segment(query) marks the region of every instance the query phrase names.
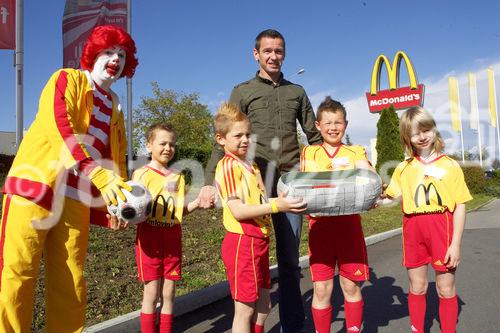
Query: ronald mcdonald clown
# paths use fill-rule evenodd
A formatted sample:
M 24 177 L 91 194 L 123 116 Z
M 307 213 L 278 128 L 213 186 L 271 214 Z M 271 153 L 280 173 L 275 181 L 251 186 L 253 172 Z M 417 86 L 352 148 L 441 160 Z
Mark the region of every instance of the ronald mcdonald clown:
M 54 73 L 44 88 L 39 101 L 39 110 L 19 149 L 5 182 L 0 234 L 0 332 L 31 332 L 31 321 L 34 301 L 34 292 L 42 254 L 45 262 L 46 332 L 79 332 L 83 330 L 86 304 L 86 285 L 83 272 L 88 240 L 89 222 L 100 224 L 108 223 L 103 207 L 104 203 L 116 203 L 116 196 L 124 197 L 122 189 L 131 190 L 128 184 L 124 183 L 126 142 L 123 115 L 120 109 L 118 97 L 111 89 L 111 85 L 120 77 L 133 77 L 137 63 L 135 43 L 127 32 L 115 26 L 99 26 L 92 31 L 84 47 L 81 62 L 82 70 L 62 69 Z M 96 204 L 95 195 L 100 198 Z

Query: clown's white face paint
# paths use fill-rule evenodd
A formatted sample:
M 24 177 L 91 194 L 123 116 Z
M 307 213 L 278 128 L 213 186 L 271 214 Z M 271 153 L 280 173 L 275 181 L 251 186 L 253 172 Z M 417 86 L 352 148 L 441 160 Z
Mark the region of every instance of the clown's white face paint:
M 105 90 L 109 90 L 111 84 L 119 78 L 125 66 L 126 51 L 119 47 L 115 46 L 104 50 L 97 55 L 91 74 L 92 79 L 102 88 Z

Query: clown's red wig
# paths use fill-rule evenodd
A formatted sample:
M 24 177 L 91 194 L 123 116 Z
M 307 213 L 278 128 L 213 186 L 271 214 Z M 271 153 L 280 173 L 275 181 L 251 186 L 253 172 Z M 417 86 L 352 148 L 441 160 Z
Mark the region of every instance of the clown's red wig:
M 81 68 L 87 70 L 91 71 L 97 56 L 100 52 L 108 48 L 118 46 L 124 49 L 126 53 L 126 58 L 124 70 L 122 72 L 120 77 L 126 76 L 130 78 L 134 75 L 136 66 L 138 65 L 138 59 L 135 57 L 136 49 L 135 43 L 129 34 L 124 30 L 116 26 L 108 25 L 104 25 L 102 26 L 98 26 L 93 29 L 84 46 L 80 62 Z

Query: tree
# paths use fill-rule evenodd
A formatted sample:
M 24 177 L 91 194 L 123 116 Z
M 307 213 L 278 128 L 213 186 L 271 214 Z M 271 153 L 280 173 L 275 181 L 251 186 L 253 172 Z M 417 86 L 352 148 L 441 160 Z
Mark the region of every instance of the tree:
M 345 139 L 347 147 L 348 146 L 352 146 L 352 142 L 351 142 L 349 134 L 346 134 L 346 139 Z
M 492 163 L 491 167 L 496 170 L 499 169 L 500 169 L 500 160 L 498 159 L 494 159 Z
M 136 153 L 140 148 L 145 146 L 145 134 L 148 127 L 154 123 L 159 122 L 167 122 L 171 124 L 177 133 L 177 158 L 199 158 L 200 154 L 208 157 L 212 148 L 214 143 L 213 134 L 213 118 L 207 106 L 199 102 L 199 95 L 195 93 L 186 94 L 167 89 L 160 89 L 158 82 L 151 82 L 153 97 L 142 97 L 140 105 L 134 112 L 134 126 L 133 130 L 134 146 Z
M 476 149 L 477 150 L 473 151 L 468 150 L 464 151 L 463 158 L 466 161 L 478 161 L 478 164 L 480 159 L 479 156 L 479 151 Z M 459 162 L 462 162 L 462 155 L 461 151 L 456 151 L 447 155 L 451 157 Z M 483 162 L 488 159 L 489 155 L 489 153 L 486 146 L 483 146 L 481 150 L 481 155 Z
M 380 173 L 382 167 L 387 167 L 382 176 L 391 176 L 397 164 L 404 159 L 404 153 L 400 142 L 399 125 L 399 118 L 392 104 L 390 107 L 382 110 L 377 125 L 377 141 L 376 145 L 377 157 L 376 170 Z

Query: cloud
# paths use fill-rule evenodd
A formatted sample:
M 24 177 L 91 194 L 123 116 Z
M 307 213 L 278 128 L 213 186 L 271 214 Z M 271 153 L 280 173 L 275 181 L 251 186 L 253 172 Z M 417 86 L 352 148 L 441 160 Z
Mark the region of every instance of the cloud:
M 321 102 L 325 99 L 326 96 L 335 96 L 336 92 L 335 89 L 330 89 L 328 90 L 320 91 L 308 96 L 312 105 L 314 110 L 316 111 Z

